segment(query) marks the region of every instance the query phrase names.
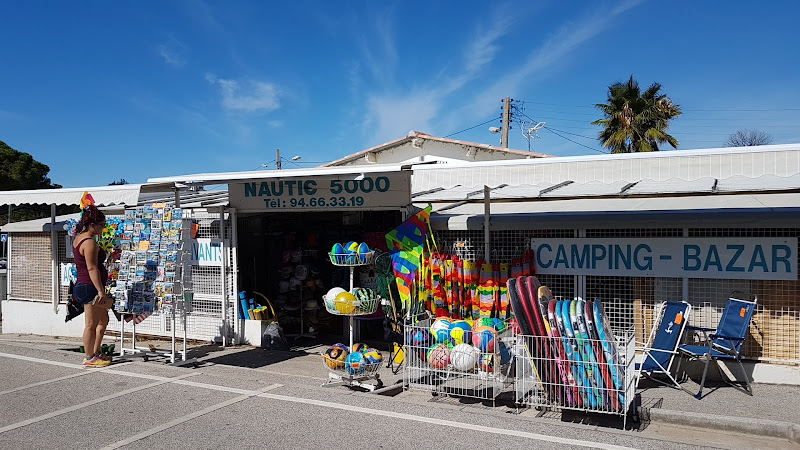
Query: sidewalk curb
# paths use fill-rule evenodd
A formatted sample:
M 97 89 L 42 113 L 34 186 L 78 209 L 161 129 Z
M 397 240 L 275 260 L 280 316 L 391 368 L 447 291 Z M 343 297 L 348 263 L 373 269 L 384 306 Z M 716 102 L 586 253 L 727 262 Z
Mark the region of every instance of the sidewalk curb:
M 800 425 L 788 422 L 750 418 L 669 410 L 657 408 L 637 407 L 642 421 L 659 422 L 718 430 L 724 430 L 771 437 L 782 437 L 795 444 L 800 444 Z

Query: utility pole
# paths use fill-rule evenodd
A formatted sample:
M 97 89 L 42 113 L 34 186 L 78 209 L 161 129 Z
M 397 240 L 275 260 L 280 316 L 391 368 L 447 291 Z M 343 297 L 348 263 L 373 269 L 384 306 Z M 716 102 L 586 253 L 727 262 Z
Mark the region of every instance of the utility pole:
M 512 99 L 506 97 L 503 101 L 503 114 L 502 123 L 501 146 L 503 148 L 508 148 L 508 139 L 511 117 L 511 113 L 510 108 Z
M 277 170 L 281 170 L 281 163 L 280 150 L 278 147 L 277 152 Z

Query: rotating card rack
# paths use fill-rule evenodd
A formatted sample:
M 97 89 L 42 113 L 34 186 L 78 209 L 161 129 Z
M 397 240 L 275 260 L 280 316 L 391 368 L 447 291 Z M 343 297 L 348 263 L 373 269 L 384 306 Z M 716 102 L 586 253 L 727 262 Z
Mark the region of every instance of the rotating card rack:
M 192 220 L 183 217 L 183 211 L 178 208 L 171 209 L 161 205 L 147 205 L 144 209 L 126 210 L 126 229 L 130 228 L 129 219 L 135 223 L 144 223 L 148 211 L 162 211 L 162 218 L 169 210 L 170 220 L 161 220 L 158 228 L 150 228 L 150 233 L 159 232 L 159 240 L 148 241 L 154 244 L 158 242 L 158 264 L 146 266 L 145 274 L 140 274 L 138 260 L 134 259 L 141 250 L 133 250 L 130 242 L 126 250 L 126 230 L 123 235 L 122 246 L 123 258 L 129 258 L 119 267 L 136 267 L 138 270 L 128 269 L 125 282 L 118 281 L 116 286 L 112 291 L 115 301 L 114 307 L 122 316 L 120 332 L 120 356 L 129 355 L 140 355 L 146 361 L 151 357 L 167 357 L 171 366 L 196 365 L 196 358 L 188 358 L 187 341 L 187 316 L 190 312 L 193 295 L 191 278 Z M 160 350 L 154 346 L 142 347 L 136 346 L 136 325 L 150 315 L 160 311 L 170 323 L 171 337 L 170 351 Z M 177 327 L 182 324 L 181 349 L 177 348 L 178 344 Z M 132 323 L 131 332 L 126 340 L 126 319 Z M 174 263 L 174 271 L 166 271 L 165 268 L 171 268 Z M 177 234 L 177 238 L 170 238 L 170 233 Z M 162 237 L 167 244 L 161 247 Z M 155 251 L 149 248 L 145 252 L 151 253 Z M 157 212 L 150 212 L 157 218 Z M 128 338 L 130 346 L 125 347 Z M 164 282 L 154 281 L 163 278 Z M 151 280 L 155 272 L 155 280 Z
M 325 387 L 334 386 L 357 386 L 372 391 L 381 386 L 380 378 L 378 372 L 382 362 L 372 363 L 362 362 L 363 370 L 360 366 L 358 371 L 353 371 L 345 363 L 334 361 L 322 353 L 322 358 L 329 370 L 329 379 L 321 385 Z M 352 354 L 354 343 L 354 317 L 362 315 L 374 314 L 380 302 L 377 298 L 366 302 L 362 301 L 354 305 L 351 310 L 340 310 L 332 306 L 326 300 L 325 305 L 327 312 L 335 315 L 348 316 L 349 320 L 349 344 L 348 349 Z M 329 253 L 330 262 L 336 266 L 349 267 L 349 292 L 354 291 L 354 272 L 356 267 L 370 265 L 375 252 L 371 251 L 369 253 L 360 255 L 356 253 L 338 254 Z M 365 383 L 366 380 L 375 380 L 377 384 Z

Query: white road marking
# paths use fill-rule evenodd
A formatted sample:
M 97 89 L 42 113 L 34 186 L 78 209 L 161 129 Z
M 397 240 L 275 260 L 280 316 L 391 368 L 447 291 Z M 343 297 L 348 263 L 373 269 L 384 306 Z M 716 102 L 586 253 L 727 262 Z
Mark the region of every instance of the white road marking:
M 56 378 L 38 382 L 2 391 L 0 391 L 0 395 L 16 392 L 27 389 L 68 379 L 81 376 L 87 375 L 93 372 L 89 371 L 84 371 L 72 374 Z
M 446 420 L 389 411 L 380 410 L 336 403 L 319 400 L 265 393 L 264 390 L 274 389 L 273 385 L 259 391 L 233 388 L 198 382 L 187 381 L 180 379 L 200 373 L 188 374 L 180 377 L 170 378 L 139 374 L 110 369 L 90 369 L 96 372 L 101 372 L 134 377 L 151 379 L 160 381 L 151 384 L 114 394 L 89 402 L 5 427 L 0 429 L 0 433 L 59 415 L 64 413 L 136 391 L 167 383 L 171 383 L 238 394 L 242 397 L 239 401 L 255 396 L 275 400 L 319 406 L 327 408 L 358 412 L 368 414 L 424 423 L 433 424 L 500 435 L 513 436 L 551 443 L 612 450 L 626 450 L 631 448 L 597 442 L 551 436 L 541 434 Z M 0 353 L 0 357 L 5 357 L 69 367 L 82 367 L 82 366 L 11 354 Z M 223 403 L 209 407 L 218 409 L 228 405 Z M 227 401 L 235 404 L 235 398 Z
M 197 375 L 193 373 L 183 375 L 163 381 L 158 381 L 141 386 L 125 390 L 82 403 L 58 410 L 36 417 L 19 422 L 0 428 L 0 434 L 12 430 L 55 417 L 116 398 L 120 397 L 143 390 L 184 378 Z
M 248 394 L 239 396 L 217 404 L 208 407 L 149 429 L 142 432 L 101 448 L 104 450 L 116 449 L 140 440 L 186 422 L 206 414 L 242 401 L 253 397 L 261 393 L 281 387 L 281 384 L 274 384 Z
M 468 423 L 464 423 L 447 420 L 425 417 L 402 413 L 340 404 L 318 400 L 264 393 L 257 396 L 282 401 L 306 404 L 367 414 L 394 418 L 418 422 L 445 426 L 508 436 L 513 436 L 559 444 L 569 445 L 612 450 L 627 450 L 631 448 L 604 443 L 551 436 L 515 430 L 491 427 Z

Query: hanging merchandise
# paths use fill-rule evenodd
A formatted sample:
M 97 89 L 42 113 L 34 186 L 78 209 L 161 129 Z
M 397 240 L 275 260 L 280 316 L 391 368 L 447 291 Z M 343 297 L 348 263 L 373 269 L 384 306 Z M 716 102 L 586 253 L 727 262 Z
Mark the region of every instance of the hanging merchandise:
M 428 231 L 428 227 L 432 206 L 430 205 L 407 220 L 386 235 L 386 240 L 392 259 L 393 267 L 402 304 L 407 314 L 411 314 L 412 310 L 419 311 L 418 298 L 417 293 L 412 294 L 412 290 L 417 284 L 418 269 L 422 261 L 424 244 Z

